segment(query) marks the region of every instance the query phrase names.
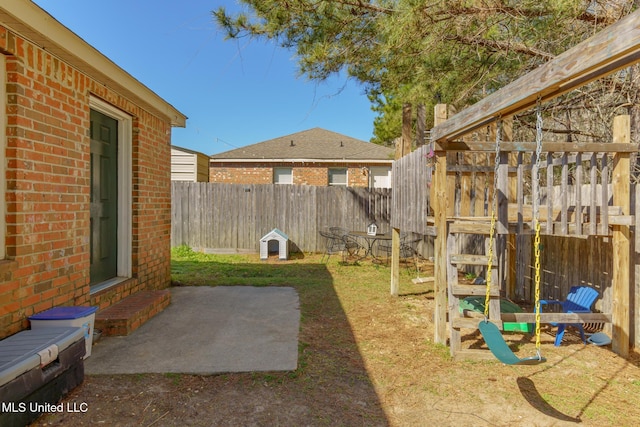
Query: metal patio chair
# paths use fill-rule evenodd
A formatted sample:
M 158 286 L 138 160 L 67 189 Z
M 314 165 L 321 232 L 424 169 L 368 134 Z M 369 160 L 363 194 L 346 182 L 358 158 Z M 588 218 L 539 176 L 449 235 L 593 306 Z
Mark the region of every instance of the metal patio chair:
M 320 231 L 320 235 L 326 239 L 325 246 L 325 252 L 321 258 L 321 262 L 328 262 L 332 254 L 343 253 L 345 250 L 345 243 L 342 238 L 342 236 L 326 231 Z
M 400 245 L 399 260 L 404 260 L 407 268 L 409 268 L 409 259 L 413 260 L 414 267 L 417 267 L 419 253 L 416 248 L 417 244 L 421 239 L 410 239 L 411 235 L 405 232 L 400 232 Z M 385 253 L 388 261 L 391 257 L 392 247 L 392 241 L 386 241 L 384 242 L 380 242 L 378 246 L 378 250 Z
M 358 239 L 348 234 L 342 235 L 342 240 L 344 243 L 345 249 L 343 252 L 343 263 L 348 263 L 350 259 L 356 262 L 365 257 L 367 252 L 367 248 L 358 241 Z

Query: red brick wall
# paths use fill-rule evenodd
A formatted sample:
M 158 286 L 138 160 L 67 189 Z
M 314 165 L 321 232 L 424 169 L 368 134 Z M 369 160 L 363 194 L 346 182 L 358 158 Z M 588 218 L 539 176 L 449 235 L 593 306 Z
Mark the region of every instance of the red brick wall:
M 170 124 L 148 113 L 121 96 L 0 26 L 0 49 L 7 58 L 7 123 L 6 154 L 7 260 L 0 260 L 0 339 L 28 326 L 27 318 L 35 313 L 60 305 L 97 305 L 104 307 L 139 289 L 167 287 L 170 281 Z M 90 94 L 102 99 L 133 116 L 133 172 L 132 195 L 133 279 L 94 295 L 89 292 L 90 149 L 89 128 Z
M 348 186 L 355 187 L 369 187 L 369 176 L 367 168 L 357 167 L 352 167 L 348 169 L 347 177 L 348 179 Z
M 312 166 L 297 166 L 293 168 L 293 184 L 300 185 L 309 185 L 324 186 L 328 185 L 328 170 L 326 167 Z
M 250 166 L 241 168 L 229 167 L 210 168 L 210 182 L 223 183 L 250 184 L 269 184 L 273 183 L 273 175 L 272 168 L 266 167 L 259 167 Z
M 302 163 L 287 164 L 283 163 L 279 164 L 265 163 L 258 164 L 250 163 L 213 163 L 210 167 L 210 182 L 219 183 L 252 184 L 273 184 L 273 167 L 291 167 L 293 171 L 293 183 L 297 185 L 309 185 L 324 186 L 328 185 L 328 168 L 347 168 L 348 186 L 357 187 L 368 187 L 369 183 L 368 168 L 370 164 L 364 163 L 355 165 L 347 163 L 342 164 Z
M 170 124 L 148 114 L 138 114 L 138 120 L 134 120 L 133 161 L 132 165 L 133 173 L 133 225 L 133 246 L 132 251 L 133 277 L 137 277 L 141 289 L 162 289 L 170 285 L 170 261 L 171 205 Z

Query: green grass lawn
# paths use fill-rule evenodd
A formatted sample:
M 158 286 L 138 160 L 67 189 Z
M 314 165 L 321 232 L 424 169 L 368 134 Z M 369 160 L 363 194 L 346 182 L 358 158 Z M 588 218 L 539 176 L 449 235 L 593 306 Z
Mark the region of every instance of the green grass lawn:
M 196 252 L 185 246 L 172 248 L 172 258 L 171 277 L 174 285 L 206 286 L 290 286 L 297 290 L 303 303 L 311 303 L 313 298 L 325 299 L 339 295 L 342 304 L 354 304 L 388 297 L 390 290 L 390 268 L 383 264 L 376 264 L 367 259 L 354 264 L 342 264 L 340 256 L 333 256 L 328 263 L 320 263 L 321 254 L 293 254 L 289 261 L 260 261 L 258 254 L 228 255 L 207 254 Z M 424 292 L 425 285 L 416 285 L 410 280 L 416 276 L 415 269 L 402 267 L 400 273 L 400 285 L 401 293 Z

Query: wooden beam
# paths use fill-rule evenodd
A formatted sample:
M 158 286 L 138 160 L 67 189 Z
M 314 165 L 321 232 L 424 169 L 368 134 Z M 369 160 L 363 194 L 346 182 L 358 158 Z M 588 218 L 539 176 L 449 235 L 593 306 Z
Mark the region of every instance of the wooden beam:
M 486 296 L 486 286 L 476 285 L 467 285 L 459 284 L 457 285 L 451 285 L 453 295 L 466 297 L 467 296 Z M 500 290 L 493 283 L 490 293 L 491 296 L 500 297 Z
M 391 232 L 392 234 L 391 261 L 391 279 L 390 294 L 393 296 L 399 296 L 399 273 L 400 265 L 399 267 L 400 249 L 400 230 L 396 228 L 392 228 Z
M 424 104 L 417 104 L 416 131 L 416 146 L 420 147 L 426 144 L 426 109 Z
M 484 234 L 489 234 L 490 226 L 490 217 L 468 217 L 456 216 L 447 218 L 451 223 L 449 230 L 451 233 Z M 596 206 L 594 213 L 596 222 L 601 223 L 600 218 L 606 213 L 610 224 L 626 225 L 630 225 L 634 218 L 634 215 L 624 215 L 622 207 L 618 206 L 606 206 L 606 209 L 600 206 Z M 529 205 L 515 206 L 511 204 L 508 208 L 508 217 L 510 222 L 517 222 L 519 214 L 525 221 L 531 221 L 533 216 L 533 207 Z M 572 205 L 567 205 L 566 210 L 568 219 L 574 220 L 577 212 L 580 218 L 585 217 L 589 218 L 590 213 L 588 207 L 582 207 L 578 212 L 576 206 Z M 540 206 L 540 213 L 541 217 L 545 217 L 550 216 L 554 222 L 559 222 L 562 213 L 562 209 L 555 209 L 549 210 L 548 206 Z
M 464 314 L 469 316 L 467 317 L 453 318 L 452 323 L 453 327 L 457 329 L 478 329 L 479 322 L 484 320 L 484 313 L 473 312 L 472 314 L 466 313 Z M 494 324 L 501 330 L 503 329 L 503 322 L 489 319 L 488 321 Z
M 612 323 L 612 315 L 605 313 L 541 313 L 541 323 Z M 502 313 L 501 318 L 503 322 L 531 323 L 535 323 L 535 313 Z
M 540 313 L 541 323 L 545 324 L 552 323 L 574 323 L 578 324 L 593 323 L 612 323 L 612 314 L 608 313 L 549 313 Z M 530 323 L 535 323 L 536 319 L 535 313 L 501 313 L 501 322 Z M 484 313 L 468 310 L 463 311 L 464 318 L 471 319 L 477 327 L 478 320 L 484 319 Z M 473 323 L 456 320 L 454 325 L 460 327 L 472 327 Z M 492 322 L 499 325 L 500 322 Z
M 507 233 L 505 240 L 504 256 L 502 268 L 504 269 L 504 274 L 503 278 L 505 295 L 509 298 L 514 298 L 517 279 L 517 258 L 516 254 L 517 240 L 517 236 L 510 232 L 510 221 L 508 218 L 508 212 L 509 206 L 516 206 L 517 202 L 519 182 L 517 172 L 518 158 L 522 156 L 522 153 L 512 152 L 506 153 L 507 163 L 506 171 L 507 189 L 507 217 L 506 221 Z M 513 118 L 509 117 L 502 120 L 502 143 L 508 143 L 513 141 Z
M 631 242 L 629 225 L 613 224 L 612 244 L 613 254 L 612 265 L 613 269 L 612 280 L 612 312 L 613 316 L 612 339 L 612 350 L 623 357 L 628 357 L 629 353 L 630 339 L 630 255 Z M 620 153 L 614 156 L 612 177 L 613 197 L 613 204 L 621 207 L 624 214 L 630 214 L 630 153 Z M 613 128 L 613 140 L 617 143 L 630 143 L 630 115 L 614 117 Z
M 447 277 L 447 220 L 446 215 L 448 202 L 447 197 L 447 161 L 446 152 L 438 151 L 435 154 L 435 167 L 431 189 L 431 198 L 433 206 L 436 235 L 434 246 L 434 301 L 435 305 L 434 314 L 434 341 L 439 344 L 446 344 L 447 340 Z M 434 107 L 434 123 L 441 123 L 447 119 L 447 105 L 439 104 Z
M 465 254 L 450 254 L 450 263 L 457 265 L 473 265 L 484 266 L 488 265 L 489 257 L 485 255 Z M 494 255 L 492 263 L 497 266 L 497 257 Z
M 543 142 L 542 147 L 542 152 L 547 152 L 560 153 L 564 152 L 575 153 L 589 153 L 593 152 L 598 153 L 635 152 L 640 151 L 639 144 L 601 143 L 586 143 L 582 144 L 558 142 Z M 495 152 L 495 143 L 491 142 L 465 141 L 456 140 L 440 142 L 435 144 L 435 149 L 443 151 L 463 151 L 486 152 Z M 501 142 L 500 147 L 501 152 L 534 152 L 536 149 L 536 142 Z
M 411 103 L 404 103 L 402 113 L 402 136 L 400 140 L 396 140 L 397 144 L 395 154 L 395 161 L 411 153 L 412 113 Z M 396 228 L 392 228 L 391 255 L 390 295 L 394 296 L 399 296 L 399 269 L 400 241 L 400 230 Z
M 469 217 L 476 220 L 472 220 L 461 222 L 457 222 L 457 217 L 454 217 L 454 222 L 450 223 L 449 233 L 462 233 L 469 234 L 488 235 L 490 232 L 490 224 L 487 217 Z
M 412 105 L 409 103 L 404 103 L 402 111 L 402 141 L 401 158 L 411 153 L 412 141 Z
M 549 100 L 640 61 L 640 11 L 636 11 L 558 56 L 470 107 L 462 111 L 443 123 L 435 126 L 432 131 L 432 139 L 438 142 L 452 140 L 494 121 L 499 117 L 508 117 L 534 106 L 538 100 L 543 101 Z

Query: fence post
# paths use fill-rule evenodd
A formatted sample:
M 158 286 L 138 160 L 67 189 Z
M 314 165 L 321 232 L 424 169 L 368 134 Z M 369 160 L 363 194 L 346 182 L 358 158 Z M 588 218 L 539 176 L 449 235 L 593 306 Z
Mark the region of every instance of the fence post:
M 406 103 L 403 105 L 402 116 L 402 137 L 399 142 L 401 147 L 396 147 L 395 160 L 397 160 L 411 153 L 411 145 L 412 117 L 411 104 Z M 391 275 L 390 292 L 392 296 L 398 296 L 399 292 L 399 266 L 400 244 L 400 229 L 392 226 L 392 241 L 391 264 Z
M 447 334 L 446 324 L 447 310 L 447 187 L 447 151 L 435 151 L 435 171 L 432 184 L 432 197 L 436 234 L 434 246 L 434 300 L 435 304 L 434 317 L 434 342 L 441 344 L 446 344 Z M 447 120 L 447 105 L 438 103 L 435 107 L 434 125 L 437 125 Z
M 624 358 L 629 356 L 630 333 L 630 227 L 626 225 L 613 225 L 613 232 L 612 241 L 613 255 L 612 264 L 613 268 L 612 285 L 612 350 Z M 623 215 L 630 215 L 630 153 L 616 153 L 613 160 L 612 186 L 613 190 L 613 204 L 622 208 Z M 630 115 L 622 115 L 614 118 L 613 125 L 613 143 L 630 143 Z M 606 202 L 603 202 L 603 209 L 606 209 Z

